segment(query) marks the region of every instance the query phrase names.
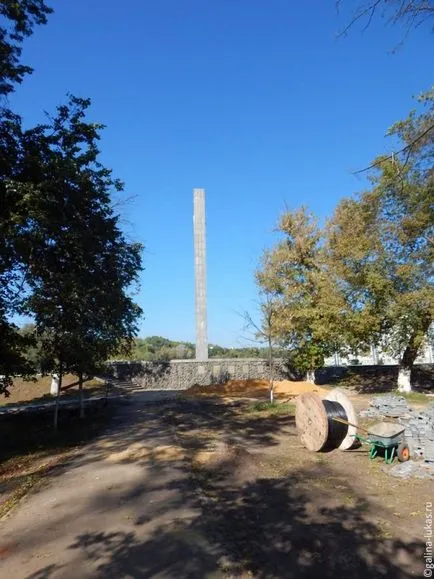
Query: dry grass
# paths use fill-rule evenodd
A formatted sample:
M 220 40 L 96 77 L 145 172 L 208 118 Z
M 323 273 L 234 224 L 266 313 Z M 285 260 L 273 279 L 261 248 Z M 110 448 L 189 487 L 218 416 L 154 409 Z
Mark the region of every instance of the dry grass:
M 56 466 L 58 466 L 67 460 L 73 452 L 65 450 L 48 459 L 45 457 L 41 459 L 41 455 L 37 453 L 9 460 L 7 464 L 3 466 L 0 478 L 0 519 L 4 518 L 30 491 L 38 487 L 46 475 Z M 28 472 L 22 470 L 23 458 L 28 467 Z
M 10 397 L 0 396 L 0 406 L 12 405 L 22 403 L 32 403 L 50 401 L 54 399 L 50 394 L 51 376 L 40 376 L 34 380 L 28 381 L 15 377 L 13 386 L 10 391 Z M 62 384 L 61 398 L 68 397 L 78 397 L 79 393 L 78 384 L 78 378 L 71 374 L 67 374 L 63 377 Z M 102 381 L 95 379 L 91 379 L 84 382 L 83 387 L 85 397 L 97 395 L 103 395 L 106 391 L 106 386 Z M 118 391 L 119 389 L 111 387 L 110 392 Z

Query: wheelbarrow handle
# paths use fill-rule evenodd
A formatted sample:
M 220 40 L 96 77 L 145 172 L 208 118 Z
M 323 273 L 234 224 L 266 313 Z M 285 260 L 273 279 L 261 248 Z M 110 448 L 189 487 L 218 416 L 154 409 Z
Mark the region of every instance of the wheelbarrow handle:
M 342 423 L 348 426 L 352 426 L 359 430 L 360 430 L 368 434 L 369 436 L 370 432 L 368 430 L 355 424 L 340 418 L 332 418 L 334 421 Z

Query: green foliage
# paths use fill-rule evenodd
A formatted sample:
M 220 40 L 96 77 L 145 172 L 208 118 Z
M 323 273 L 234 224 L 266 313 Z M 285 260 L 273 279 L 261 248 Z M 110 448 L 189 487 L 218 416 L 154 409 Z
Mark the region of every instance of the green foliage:
M 434 158 L 434 90 L 419 98 L 426 107 L 421 114 L 411 113 L 408 118 L 395 124 L 388 133 L 402 142 L 402 148 L 399 154 L 378 157 L 372 164 L 371 189 L 354 198 L 342 200 L 325 230 L 319 230 L 314 218 L 303 209 L 283 214 L 277 230 L 284 236 L 272 250 L 265 253 L 257 277 L 260 288 L 276 295 L 277 314 L 274 326 L 276 336 L 288 347 L 290 360 L 298 370 L 310 371 L 323 364 L 324 357 L 336 352 L 353 355 L 377 345 L 393 356 L 401 356 L 401 366 L 411 369 L 434 321 Z
M 60 374 L 68 370 L 80 374 L 93 371 L 96 364 L 120 349 L 127 350 L 136 330 L 136 321 L 140 311 L 126 291 L 130 284 L 135 281 L 141 266 L 141 246 L 126 240 L 118 225 L 119 217 L 113 213 L 110 200 L 111 191 L 121 189 L 122 185 L 98 160 L 99 125 L 86 123 L 85 116 L 90 101 L 71 97 L 68 104 L 59 107 L 49 124 L 36 127 L 25 133 L 23 151 L 18 181 L 28 185 L 25 200 L 26 211 L 21 238 L 21 256 L 28 264 L 27 285 L 30 291 L 23 304 L 24 312 L 34 315 L 37 333 L 52 364 L 51 370 Z
M 47 23 L 47 17 L 52 11 L 43 0 L 3 0 L 0 4 L 0 14 L 4 22 L 9 24 L 0 27 L 0 95 L 5 95 L 11 93 L 14 89 L 14 85 L 22 82 L 25 75 L 32 72 L 32 68 L 19 63 L 22 51 L 21 44 L 24 38 L 32 34 L 34 26 Z
M 173 341 L 163 337 L 157 336 L 142 338 L 136 338 L 133 343 L 132 348 L 129 354 L 126 358 L 132 360 L 157 361 L 176 359 L 193 359 L 195 356 L 195 345 L 189 342 Z M 209 344 L 209 358 L 263 358 L 267 356 L 267 352 L 265 348 L 254 347 L 238 348 L 228 348 L 220 346 L 216 344 Z
M 53 362 L 48 353 L 44 347 L 44 340 L 42 336 L 37 333 L 35 324 L 33 323 L 26 324 L 18 330 L 18 334 L 23 338 L 21 353 L 27 363 L 34 373 L 46 374 L 53 366 Z
M 71 96 L 46 123 L 24 131 L 19 117 L 3 106 L 0 110 L 0 199 L 2 210 L 0 217 L 0 392 L 11 384 L 11 375 L 44 369 L 61 373 L 70 370 L 80 375 L 93 372 L 103 360 L 118 351 L 128 353 L 136 331 L 136 321 L 141 312 L 127 291 L 141 270 L 141 246 L 126 239 L 119 226 L 119 216 L 112 211 L 111 192 L 122 190 L 123 185 L 100 163 L 98 145 L 102 125 L 86 122 L 86 116 L 90 101 Z M 9 94 L 32 68 L 20 64 L 22 40 L 31 34 L 35 25 L 44 23 L 51 10 L 43 0 L 4 0 L 0 6 L 0 12 L 6 24 L 0 28 L 0 96 Z M 35 319 L 35 330 L 26 327 L 21 332 L 9 322 L 10 317 L 18 313 L 30 314 Z
M 158 336 L 153 336 L 145 338 L 136 338 L 129 356 L 130 359 L 137 360 L 160 361 L 175 359 L 184 359 L 193 358 L 195 354 L 194 344 L 186 342 L 177 342 Z
M 270 415 L 293 415 L 295 412 L 295 404 L 288 403 L 268 402 L 262 401 L 258 401 L 251 404 L 246 410 L 250 413 L 258 413 Z
M 3 98 L 14 90 L 14 85 L 21 82 L 25 74 L 31 73 L 32 68 L 20 64 L 21 46 L 24 37 L 32 35 L 33 26 L 46 23 L 46 15 L 51 11 L 42 0 L 3 0 L 0 4 L 0 14 L 2 18 L 0 29 L 0 115 L 0 288 L 0 393 L 7 393 L 12 382 L 11 376 L 17 373 L 28 374 L 32 369 L 21 353 L 22 349 L 26 347 L 26 340 L 18 334 L 16 327 L 9 322 L 10 315 L 16 312 L 19 306 L 23 287 L 23 267 L 17 256 L 16 239 L 17 227 L 16 218 L 19 211 L 19 202 L 18 195 L 11 196 L 6 189 L 6 182 L 14 177 L 16 159 L 20 155 L 21 119 L 6 108 L 7 101 Z
M 230 348 L 224 347 L 214 344 L 209 344 L 209 357 L 212 358 L 267 358 L 267 348 L 263 347 L 259 347 L 253 346 L 246 347 Z
M 394 356 L 400 355 L 403 367 L 411 368 L 425 341 L 434 317 L 434 174 L 432 170 L 434 158 L 434 94 L 432 91 L 421 97 L 427 108 L 422 114 L 411 113 L 408 118 L 394 125 L 388 133 L 401 140 L 403 147 L 400 155 L 378 157 L 373 163 L 372 188 L 355 199 L 344 200 L 338 206 L 330 223 L 328 235 L 328 257 L 330 270 L 345 300 L 345 323 L 349 338 L 365 347 L 372 343 L 377 344 Z
M 282 237 L 272 250 L 265 252 L 260 268 L 257 273 L 257 281 L 261 290 L 273 295 L 274 318 L 273 323 L 273 337 L 288 349 L 291 363 L 299 372 L 309 372 L 323 365 L 325 357 L 335 351 L 340 337 L 339 333 L 331 322 L 335 314 L 333 307 L 334 288 L 330 285 L 326 268 L 322 244 L 323 233 L 319 228 L 314 217 L 303 208 L 297 211 L 285 213 L 280 219 L 278 230 Z
M 13 384 L 12 379 L 12 375 L 20 374 L 26 377 L 30 376 L 34 371 L 34 367 L 32 363 L 23 353 L 29 345 L 29 341 L 27 337 L 20 335 L 18 328 L 7 320 L 0 318 L 0 394 L 9 395 L 9 390 Z

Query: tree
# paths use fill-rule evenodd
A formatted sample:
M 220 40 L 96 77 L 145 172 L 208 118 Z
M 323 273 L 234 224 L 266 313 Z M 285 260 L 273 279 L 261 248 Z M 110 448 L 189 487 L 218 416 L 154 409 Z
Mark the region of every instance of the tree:
M 97 142 L 102 125 L 87 123 L 84 116 L 91 101 L 71 97 L 69 103 L 58 108 L 56 116 L 44 124 L 27 131 L 22 130 L 20 118 L 4 107 L 0 109 L 0 199 L 3 205 L 0 220 L 0 325 L 0 372 L 2 385 L 11 385 L 10 375 L 25 370 L 30 358 L 21 352 L 29 335 L 21 333 L 8 321 L 14 313 L 29 313 L 35 317 L 37 339 L 44 352 L 44 364 L 59 375 L 59 395 L 64 371 L 71 370 L 78 372 L 81 394 L 84 373 L 96 367 L 99 362 L 119 349 L 125 350 L 130 347 L 140 310 L 127 291 L 141 267 L 141 245 L 127 241 L 119 227 L 119 217 L 112 211 L 110 191 L 122 189 L 122 185 L 98 160 Z M 33 69 L 20 63 L 22 40 L 31 34 L 35 25 L 44 24 L 51 10 L 43 0 L 5 0 L 0 7 L 0 13 L 9 24 L 0 28 L 0 95 L 7 95 Z M 57 426 L 58 406 L 56 402 L 55 421 Z
M 27 323 L 18 330 L 18 333 L 23 339 L 21 350 L 21 354 L 32 369 L 33 373 L 39 373 L 44 374 L 51 365 L 51 360 L 46 355 L 43 348 L 43 341 L 36 331 L 36 327 L 34 323 Z
M 173 341 L 163 337 L 157 336 L 151 336 L 144 338 L 136 338 L 132 349 L 129 355 L 130 359 L 137 360 L 158 361 L 176 359 L 186 359 L 193 358 L 195 353 L 194 344 L 187 342 L 183 342 Z
M 0 109 L 0 263 L 0 393 L 7 393 L 12 383 L 12 375 L 17 374 L 28 374 L 31 368 L 21 353 L 26 341 L 17 332 L 17 327 L 9 321 L 19 310 L 23 295 L 25 266 L 20 259 L 18 250 L 20 222 L 22 214 L 21 189 L 19 183 L 14 187 L 10 186 L 16 174 L 16 162 L 21 154 L 21 119 L 6 109 Z
M 364 22 L 365 29 L 369 26 L 373 18 L 378 15 L 389 23 L 397 24 L 402 23 L 406 25 L 408 31 L 412 28 L 418 26 L 434 17 L 434 0 L 366 0 L 359 2 L 349 22 L 341 34 L 346 34 L 357 22 Z M 337 0 L 336 5 L 338 9 L 343 5 L 348 3 L 344 0 Z
M 136 330 L 136 321 L 140 310 L 126 290 L 134 282 L 141 267 L 141 248 L 139 244 L 128 242 L 119 227 L 119 216 L 115 215 L 111 207 L 111 192 L 123 187 L 99 161 L 97 143 L 102 126 L 85 122 L 85 116 L 90 100 L 71 97 L 68 104 L 58 107 L 57 113 L 48 123 L 25 132 L 23 136 L 23 150 L 19 165 L 18 181 L 26 187 L 25 203 L 26 217 L 21 233 L 20 257 L 28 266 L 27 286 L 29 290 L 23 306 L 25 312 L 34 315 L 37 333 L 42 341 L 44 350 L 52 361 L 51 371 L 59 375 L 58 395 L 61 389 L 63 374 L 67 371 L 77 372 L 82 393 L 83 375 L 120 348 L 128 349 Z M 55 423 L 57 428 L 58 404 L 56 404 Z
M 269 381 L 269 391 L 270 403 L 274 404 L 274 346 L 278 342 L 275 330 L 275 323 L 278 311 L 277 306 L 277 302 L 278 298 L 276 294 L 268 290 L 260 288 L 259 293 L 260 298 L 259 305 L 261 320 L 259 325 L 254 321 L 249 312 L 245 312 L 243 316 L 245 320 L 247 328 L 254 331 L 256 340 L 266 344 L 268 357 Z
M 12 377 L 17 374 L 21 374 L 25 378 L 29 378 L 34 372 L 35 368 L 31 361 L 26 358 L 23 352 L 29 345 L 28 339 L 24 336 L 20 335 L 17 326 L 8 322 L 3 318 L 0 322 L 0 342 L 2 345 L 0 353 L 1 357 L 0 366 L 0 393 L 9 396 L 10 394 L 9 389 L 13 386 L 13 381 Z
M 13 92 L 15 85 L 21 83 L 25 75 L 31 73 L 33 69 L 31 67 L 21 64 L 20 60 L 22 51 L 21 43 L 24 39 L 32 34 L 35 25 L 46 24 L 48 14 L 52 13 L 52 9 L 48 7 L 44 0 L 2 0 L 0 7 L 0 14 L 5 21 L 9 21 L 9 26 L 0 26 L 0 95 L 5 95 Z
M 347 325 L 350 334 L 360 343 L 381 343 L 391 354 L 400 356 L 398 389 L 405 392 L 411 390 L 411 370 L 425 340 L 434 318 L 434 173 L 433 169 L 434 151 L 434 93 L 430 92 L 420 97 L 427 109 L 421 114 L 411 113 L 408 118 L 394 125 L 388 133 L 400 139 L 403 145 L 399 155 L 378 157 L 372 165 L 372 189 L 361 194 L 358 199 L 345 200 L 340 203 L 330 224 L 328 245 L 330 266 L 345 297 L 348 310 Z
M 12 375 L 19 373 L 26 375 L 32 370 L 22 353 L 27 343 L 26 339 L 17 333 L 18 328 L 9 322 L 10 316 L 17 312 L 21 301 L 23 286 L 23 271 L 26 267 L 19 260 L 16 247 L 17 239 L 18 216 L 20 212 L 19 187 L 18 183 L 13 193 L 5 187 L 15 177 L 16 160 L 19 156 L 21 145 L 21 119 L 4 106 L 7 101 L 3 100 L 0 106 L 0 279 L 0 393 L 7 393 L 12 383 Z M 0 99 L 13 91 L 16 84 L 21 83 L 25 75 L 31 73 L 33 69 L 20 63 L 22 40 L 32 34 L 34 26 L 46 23 L 46 17 L 52 11 L 43 0 L 3 0 L 0 6 L 0 15 L 4 18 L 0 30 Z
M 303 208 L 293 212 L 286 212 L 279 221 L 278 230 L 283 236 L 283 240 L 279 241 L 273 249 L 265 252 L 257 277 L 258 285 L 264 292 L 273 295 L 273 333 L 289 350 L 290 359 L 297 370 L 305 372 L 307 380 L 314 381 L 315 368 L 323 367 L 324 358 L 337 349 L 339 332 L 335 331 L 335 326 L 332 322 L 335 315 L 334 289 L 329 282 L 322 244 L 322 233 L 314 217 Z

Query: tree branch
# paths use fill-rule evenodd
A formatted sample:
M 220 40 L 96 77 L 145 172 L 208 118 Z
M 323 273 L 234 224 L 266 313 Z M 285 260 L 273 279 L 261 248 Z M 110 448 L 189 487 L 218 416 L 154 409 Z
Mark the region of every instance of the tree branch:
M 392 11 L 390 18 L 388 18 L 388 23 L 392 23 L 396 24 L 399 20 L 407 20 L 407 34 L 412 27 L 417 27 L 429 18 L 434 15 L 434 2 L 430 0 L 370 0 L 370 2 L 360 4 L 353 14 L 353 16 L 350 21 L 338 35 L 338 37 L 345 36 L 350 29 L 360 20 L 366 17 L 368 21 L 362 30 L 366 30 L 370 25 L 375 14 L 382 4 L 384 7 L 384 13 L 380 16 L 384 16 L 388 8 Z M 344 0 L 336 0 L 336 7 L 338 12 Z
M 408 162 L 408 158 L 410 153 L 413 146 L 431 131 L 434 129 L 434 122 L 424 131 L 410 143 L 401 149 L 395 152 L 393 152 L 389 155 L 385 157 L 382 157 L 370 165 L 362 169 L 353 172 L 353 174 L 359 174 L 365 172 L 378 166 L 382 163 L 388 160 L 392 159 L 396 156 L 404 152 L 408 152 L 406 163 Z

